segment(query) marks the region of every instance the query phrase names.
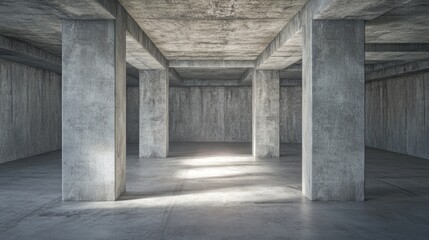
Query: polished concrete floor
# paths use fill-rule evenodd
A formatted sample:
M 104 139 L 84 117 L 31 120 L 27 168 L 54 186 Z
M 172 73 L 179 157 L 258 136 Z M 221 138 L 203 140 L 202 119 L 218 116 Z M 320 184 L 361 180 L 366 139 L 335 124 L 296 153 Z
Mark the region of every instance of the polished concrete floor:
M 53 152 L 0 165 L 0 239 L 205 239 L 396 239 L 429 239 L 429 160 L 421 159 L 399 154 L 366 148 L 366 202 L 311 202 L 301 196 L 301 166 L 300 145 L 282 145 L 282 158 L 254 160 L 251 156 L 250 144 L 181 143 L 171 145 L 171 157 L 167 159 L 138 159 L 138 145 L 128 145 L 127 172 L 127 192 L 116 202 L 61 203 L 61 152 Z

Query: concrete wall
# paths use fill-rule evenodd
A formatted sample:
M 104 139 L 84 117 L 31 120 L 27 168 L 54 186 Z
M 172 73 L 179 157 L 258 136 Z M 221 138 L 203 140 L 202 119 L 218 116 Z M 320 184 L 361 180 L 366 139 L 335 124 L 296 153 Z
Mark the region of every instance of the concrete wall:
M 53 72 L 18 63 L 0 59 L 0 163 L 10 161 L 51 151 L 61 149 L 61 75 Z
M 170 141 L 200 141 L 251 142 L 251 87 L 170 87 L 170 108 L 169 112 L 170 122 Z M 297 143 L 301 142 L 301 86 L 280 87 L 280 132 L 281 142 L 286 143 L 286 142 Z M 139 124 L 138 113 L 138 87 L 127 87 L 127 143 L 138 143 Z
M 302 123 L 301 125 L 302 117 L 302 86 L 288 86 L 286 87 L 281 87 L 280 90 L 280 139 L 281 143 L 302 143 Z
M 126 108 L 126 120 L 127 122 L 126 127 L 127 143 L 138 143 L 139 141 L 139 87 L 127 87 Z
M 429 73 L 420 73 L 386 80 L 370 82 L 366 84 L 366 103 L 365 142 L 367 146 L 401 153 L 429 159 Z
M 170 135 L 171 141 L 191 141 L 214 142 L 250 142 L 251 138 L 251 115 L 252 111 L 251 104 L 251 87 L 174 87 L 170 89 L 170 107 L 169 111 L 170 119 Z

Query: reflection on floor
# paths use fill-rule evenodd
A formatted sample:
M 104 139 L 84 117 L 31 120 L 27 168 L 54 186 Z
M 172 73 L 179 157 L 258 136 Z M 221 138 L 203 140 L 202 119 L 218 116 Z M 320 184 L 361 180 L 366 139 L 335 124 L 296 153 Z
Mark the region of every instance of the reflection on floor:
M 429 160 L 421 159 L 399 154 L 372 149 L 366 149 L 366 202 L 311 202 L 301 196 L 301 146 L 296 144 L 282 145 L 282 158 L 272 159 L 255 159 L 251 157 L 250 144 L 194 143 L 177 143 L 170 146 L 171 157 L 167 159 L 138 159 L 138 145 L 128 145 L 127 172 L 127 192 L 116 202 L 61 203 L 61 152 L 49 153 L 0 165 L 0 239 L 213 239 L 426 239 L 429 234 Z

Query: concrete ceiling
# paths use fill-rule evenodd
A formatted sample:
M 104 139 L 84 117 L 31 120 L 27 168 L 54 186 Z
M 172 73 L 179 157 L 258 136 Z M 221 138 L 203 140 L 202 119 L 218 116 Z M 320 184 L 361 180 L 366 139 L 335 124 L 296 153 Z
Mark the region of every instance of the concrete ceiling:
M 48 1 L 44 0 L 0 0 L 0 35 L 15 38 L 30 43 L 35 46 L 55 54 L 61 54 L 61 19 L 65 18 L 88 19 L 94 19 L 101 18 L 108 19 L 112 17 L 108 11 L 102 7 L 98 1 L 90 0 L 52 0 Z
M 305 4 L 307 0 L 140 0 L 119 0 L 130 14 L 168 60 L 256 60 L 271 42 Z M 61 18 L 94 19 L 100 18 L 107 19 L 113 17 L 100 4 L 101 0 L 1 0 L 0 5 L 0 35 L 15 38 L 26 42 L 55 54 L 61 55 Z M 362 8 L 373 7 L 369 15 L 381 12 L 387 5 L 392 9 L 366 23 L 366 43 L 429 43 L 429 0 L 388 0 L 366 0 L 369 5 Z M 178 74 L 185 79 L 239 79 L 247 68 L 218 68 L 196 67 L 190 68 L 176 69 Z M 366 52 L 367 61 L 373 63 L 399 61 L 412 61 L 429 58 L 429 51 L 379 52 Z M 291 64 L 300 59 L 301 39 L 297 33 L 297 45 L 291 45 L 295 52 L 286 47 Z M 293 78 L 298 76 L 299 71 L 283 73 L 282 77 Z M 333 7 L 327 13 L 336 15 L 343 10 Z M 129 66 L 130 74 L 136 76 L 138 71 Z M 376 6 L 375 2 L 382 3 L 384 7 Z M 350 4 L 339 4 L 344 8 Z M 353 4 L 357 3 L 350 0 L 345 1 Z M 336 4 L 342 1 L 331 1 Z M 395 5 L 388 4 L 395 1 Z
M 31 43 L 35 46 L 56 54 L 61 53 L 61 22 L 52 10 L 52 8 L 42 3 L 44 1 L 5 0 L 0 2 L 0 34 L 4 36 L 16 38 Z
M 255 60 L 270 42 L 287 23 L 301 8 L 307 0 L 193 0 L 171 1 L 163 0 L 159 1 L 145 0 L 119 0 L 125 8 L 158 47 L 168 60 L 177 59 L 188 59 L 197 60 L 201 59 L 232 60 Z
M 400 7 L 396 8 L 377 18 L 366 23 L 366 42 L 371 43 L 429 43 L 429 0 L 415 0 Z

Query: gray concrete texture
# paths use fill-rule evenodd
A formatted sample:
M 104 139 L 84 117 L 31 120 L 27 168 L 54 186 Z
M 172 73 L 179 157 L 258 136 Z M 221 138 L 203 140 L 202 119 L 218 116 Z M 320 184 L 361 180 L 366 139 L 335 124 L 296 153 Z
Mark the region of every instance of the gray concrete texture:
M 297 239 L 316 240 L 347 239 L 356 240 L 367 239 L 390 239 L 425 240 L 429 234 L 429 161 L 405 155 L 371 149 L 366 149 L 366 202 L 319 202 L 306 200 L 301 193 L 301 146 L 297 144 L 281 145 L 282 158 L 256 160 L 252 157 L 250 144 L 181 143 L 171 145 L 171 156 L 166 159 L 139 159 L 137 144 L 127 146 L 127 191 L 117 202 L 61 202 L 61 155 L 59 151 L 0 165 L 0 240 L 23 239 L 61 240 L 76 239 L 169 239 L 173 240 L 266 239 Z
M 312 200 L 319 200 L 360 201 L 364 200 L 364 57 L 364 22 L 357 20 L 313 20 L 310 16 L 304 24 L 303 41 L 303 84 L 302 88 L 303 98 L 302 118 L 303 150 L 303 192 L 306 197 Z
M 169 94 L 169 137 L 171 142 L 251 142 L 251 134 L 252 129 L 251 122 L 251 87 L 209 87 L 170 87 Z M 301 143 L 301 86 L 280 87 L 280 135 L 281 143 Z M 127 87 L 127 143 L 139 143 L 139 91 L 137 87 Z
M 279 114 L 280 118 L 280 143 L 302 143 L 302 86 L 289 86 L 287 87 L 280 87 L 280 110 Z
M 139 87 L 127 87 L 126 106 L 126 135 L 127 143 L 138 143 L 139 141 L 139 113 Z
M 6 162 L 51 151 L 57 150 L 61 148 L 61 75 L 56 73 L 15 62 L 0 59 L 0 163 Z
M 39 48 L 37 48 L 25 42 L 0 36 L 0 58 L 3 59 L 21 63 L 39 68 L 44 69 L 55 72 L 61 74 L 61 56 L 49 53 Z
M 128 50 L 127 59 L 141 69 L 165 67 L 168 59 L 199 60 L 204 59 L 221 60 L 225 59 L 236 60 L 244 59 L 256 62 L 270 68 L 279 64 L 283 67 L 301 59 L 301 28 L 302 16 L 308 14 L 318 18 L 341 19 L 367 19 L 366 41 L 373 43 L 428 43 L 427 34 L 421 34 L 428 31 L 427 16 L 429 5 L 426 0 L 364 0 L 360 1 L 316 0 L 309 1 L 301 0 L 238 1 L 220 0 L 215 2 L 190 0 L 182 1 L 152 1 L 120 0 L 126 9 Z M 60 19 L 111 19 L 115 18 L 114 9 L 123 7 L 115 0 L 108 1 L 96 0 L 79 0 L 73 1 L 63 0 L 41 1 L 8 0 L 0 2 L 0 31 L 4 35 L 23 40 L 57 54 L 61 54 L 61 28 Z M 412 52 L 399 53 L 384 53 L 372 54 L 379 61 L 389 61 L 393 58 L 415 60 L 424 56 L 428 53 Z
M 279 102 L 280 94 L 279 90 L 280 88 L 279 75 L 278 71 L 267 71 L 255 70 L 253 74 L 252 85 L 252 153 L 254 157 L 279 157 L 280 151 L 280 138 L 279 133 L 280 127 L 279 120 L 280 100 Z
M 281 1 L 275 0 L 253 1 L 240 0 L 232 1 L 214 1 L 189 0 L 174 2 L 170 1 L 130 0 L 119 0 L 140 26 L 145 30 L 167 59 L 174 59 L 193 60 L 191 59 L 254 60 L 274 37 L 305 3 L 307 0 L 291 0 Z M 166 35 L 166 31 L 174 33 Z
M 250 142 L 251 138 L 251 89 L 248 87 L 179 87 L 170 89 L 170 140 L 182 142 L 184 141 L 199 142 Z
M 425 72 L 381 81 L 374 81 L 366 84 L 366 104 L 365 113 L 366 117 L 365 128 L 365 142 L 367 146 L 373 147 L 429 159 L 429 73 Z
M 168 154 L 169 138 L 169 134 L 168 130 L 169 126 L 169 119 L 168 115 L 169 103 L 169 71 L 168 70 L 141 70 L 139 76 L 139 128 L 139 156 L 144 158 L 157 157 L 165 158 Z
M 117 20 L 96 20 L 92 21 L 80 20 L 63 20 L 63 87 L 62 91 L 63 101 L 62 157 L 63 165 L 63 200 L 80 201 L 116 200 L 125 189 L 125 121 L 126 74 L 125 69 L 125 28 L 119 10 Z
M 428 99 L 424 97 L 427 93 L 427 72 L 380 81 L 368 82 L 365 85 L 365 145 L 372 147 L 401 153 L 429 159 L 428 138 L 428 114 Z M 169 115 L 170 119 L 170 141 L 213 142 L 251 142 L 251 87 L 172 87 L 170 91 Z M 302 92 L 301 86 L 280 87 L 280 135 L 281 143 L 301 143 Z M 127 90 L 127 143 L 138 143 L 138 88 L 130 87 Z M 203 119 L 210 121 L 221 118 L 217 115 L 224 115 L 224 119 L 216 124 L 204 123 Z M 240 98 L 235 101 L 225 101 L 226 93 Z M 231 129 L 223 134 L 214 134 L 220 129 Z M 239 111 L 227 112 L 227 109 L 242 109 Z M 225 107 L 226 102 L 234 106 Z M 210 92 L 210 98 L 202 98 L 208 96 L 207 92 Z M 234 130 L 227 126 L 234 126 Z

